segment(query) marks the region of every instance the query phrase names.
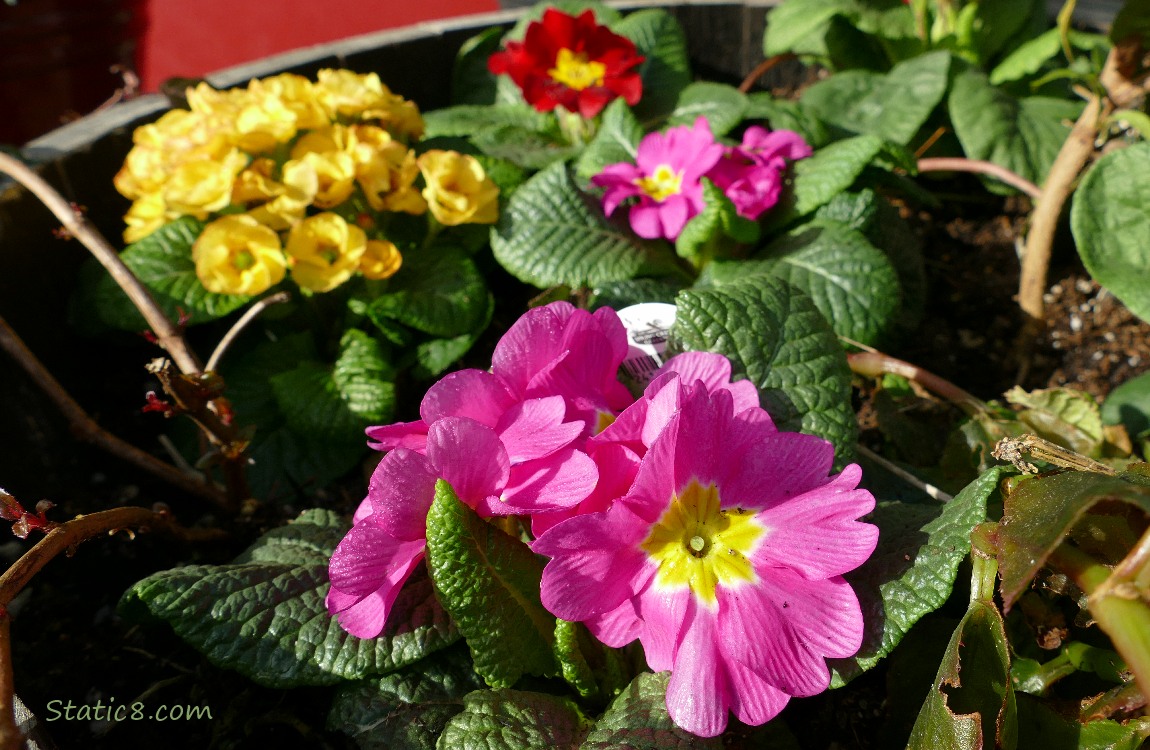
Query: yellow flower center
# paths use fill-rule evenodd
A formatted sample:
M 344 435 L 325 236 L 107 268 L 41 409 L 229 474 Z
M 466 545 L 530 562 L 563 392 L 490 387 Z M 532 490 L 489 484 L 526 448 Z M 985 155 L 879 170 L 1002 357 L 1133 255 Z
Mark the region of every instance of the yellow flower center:
M 548 71 L 548 75 L 554 80 L 576 91 L 580 91 L 593 86 L 603 86 L 606 66 L 598 61 L 589 61 L 584 53 L 575 53 L 566 48 L 561 48 L 558 53 L 554 68 Z
M 637 179 L 633 182 L 645 193 L 660 203 L 670 196 L 681 192 L 682 172 L 676 173 L 668 164 L 660 164 L 651 175 Z
M 658 566 L 655 582 L 658 587 L 667 588 L 688 586 L 698 599 L 708 605 L 715 605 L 717 585 L 732 587 L 745 582 L 754 582 L 757 577 L 748 557 L 767 530 L 758 523 L 755 513 L 739 508 L 722 510 L 717 488 L 711 485 L 705 487 L 693 480 L 676 496 L 640 546 Z
M 234 252 L 233 257 L 233 266 L 239 271 L 245 271 L 251 268 L 255 265 L 255 259 L 252 253 L 247 249 L 242 249 Z

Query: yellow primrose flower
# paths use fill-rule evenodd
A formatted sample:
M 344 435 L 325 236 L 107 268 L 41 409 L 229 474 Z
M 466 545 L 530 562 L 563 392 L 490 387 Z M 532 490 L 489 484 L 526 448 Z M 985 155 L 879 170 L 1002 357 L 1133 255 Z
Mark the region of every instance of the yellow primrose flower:
M 198 279 L 209 292 L 250 296 L 259 294 L 281 281 L 285 274 L 286 264 L 278 234 L 248 215 L 228 215 L 208 224 L 193 245 L 192 254 Z
M 359 269 L 360 262 L 366 251 L 367 240 L 365 232 L 357 226 L 350 225 L 340 216 L 331 212 L 325 212 L 304 219 L 292 227 L 287 241 L 286 252 L 290 259 L 293 278 L 303 288 L 318 292 L 330 291 L 346 281 Z
M 313 168 L 317 178 L 317 188 L 312 203 L 319 208 L 332 208 L 342 203 L 350 197 L 355 187 L 355 165 L 350 155 L 344 152 L 331 151 L 322 153 L 314 152 L 306 154 L 299 160 Z
M 223 159 L 200 159 L 181 164 L 173 172 L 163 189 L 163 197 L 170 211 L 176 215 L 189 215 L 204 219 L 210 213 L 221 210 L 231 203 L 232 188 L 236 178 L 247 164 L 249 158 L 238 150 L 233 150 Z
M 494 223 L 498 217 L 498 201 L 499 189 L 486 175 L 482 166 L 474 157 L 452 151 L 432 150 L 421 155 L 416 162 L 427 184 L 422 193 L 433 215 L 441 224 L 450 226 L 468 223 Z
M 334 115 L 354 119 L 379 119 L 393 134 L 409 138 L 419 138 L 424 133 L 424 126 L 417 105 L 393 93 L 381 81 L 376 73 L 359 74 L 349 70 L 323 69 L 317 73 L 319 97 Z
M 386 130 L 375 126 L 360 125 L 351 128 L 354 138 L 352 154 L 356 164 L 356 179 L 371 207 L 378 211 L 404 212 L 417 215 L 424 213 L 427 209 L 427 204 L 414 185 L 420 173 L 414 152 L 401 143 L 394 140 Z
M 328 114 L 318 98 L 313 83 L 306 77 L 290 73 L 285 73 L 252 81 L 249 85 L 249 91 L 257 97 L 274 96 L 296 115 L 296 126 L 300 129 L 315 129 L 327 126 L 331 122 Z
M 286 230 L 303 219 L 307 208 L 311 205 L 319 189 L 319 178 L 314 167 L 310 163 L 292 160 L 284 164 L 282 172 L 282 182 L 274 184 L 275 197 L 267 202 L 249 209 L 249 213 L 259 221 L 275 230 Z
M 124 217 L 127 226 L 123 233 L 125 243 L 133 243 L 152 233 L 168 220 L 165 201 L 159 191 L 142 195 L 135 200 Z
M 289 141 L 297 135 L 297 114 L 277 97 L 273 96 L 252 97 L 248 105 L 240 110 L 235 120 L 235 144 L 247 152 L 255 154 L 271 151 L 281 144 Z
M 397 247 L 392 242 L 385 240 L 368 240 L 363 257 L 360 261 L 359 270 L 366 278 L 378 280 L 389 278 L 399 270 L 402 264 L 402 256 Z

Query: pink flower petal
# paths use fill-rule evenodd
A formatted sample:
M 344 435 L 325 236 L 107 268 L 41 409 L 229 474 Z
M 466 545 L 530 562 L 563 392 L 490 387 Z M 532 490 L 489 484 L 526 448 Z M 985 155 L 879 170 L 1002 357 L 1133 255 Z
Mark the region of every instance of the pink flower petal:
M 638 456 L 626 446 L 615 444 L 610 444 L 599 447 L 592 447 L 589 454 L 598 468 L 598 480 L 592 493 L 575 507 L 559 511 L 532 514 L 532 532 L 537 537 L 560 522 L 575 515 L 601 512 L 607 510 L 615 500 L 627 493 L 633 482 L 640 462 Z
M 428 390 L 421 404 L 420 412 L 424 421 L 429 424 L 446 417 L 467 417 L 490 427 L 495 427 L 503 413 L 515 403 L 515 398 L 495 375 L 483 371 L 471 369 L 448 374 Z
M 661 204 L 645 199 L 644 201 L 631 207 L 628 217 L 633 231 L 640 237 L 647 239 L 654 239 L 666 236 L 663 229 L 662 212 Z
M 642 620 L 638 617 L 634 604 L 631 599 L 626 599 L 618 607 L 602 614 L 589 617 L 584 621 L 589 630 L 599 641 L 612 648 L 620 648 L 636 640 L 639 636 L 643 625 Z
M 395 539 L 373 522 L 365 521 L 353 527 L 339 544 L 332 555 L 329 566 L 329 576 L 333 587 L 342 593 L 357 596 L 364 596 L 378 589 L 391 578 L 395 569 L 408 564 L 412 558 L 421 555 L 425 544 L 425 540 L 403 541 Z
M 727 693 L 732 713 L 742 722 L 751 726 L 756 726 L 766 723 L 779 714 L 789 701 L 790 696 L 772 686 L 752 671 L 735 660 L 725 660 L 725 667 L 727 671 L 729 688 Z
M 438 476 L 424 456 L 403 448 L 397 448 L 383 457 L 375 469 L 369 482 L 368 496 L 376 523 L 391 536 L 400 540 L 425 539 L 426 517 L 434 498 L 434 487 Z
M 494 515 L 525 514 L 558 510 L 573 507 L 588 497 L 595 488 L 598 472 L 595 463 L 584 453 L 571 448 L 566 448 L 546 458 L 517 465 L 512 467 L 504 490 L 498 498 L 487 497 L 475 509 Z
M 715 619 L 715 613 L 693 603 L 686 614 L 686 622 L 676 654 L 666 696 L 666 706 L 674 724 L 700 737 L 716 737 L 726 729 L 728 716 L 727 676 L 725 666 L 719 655 L 718 643 L 724 634 L 720 632 Z
M 495 427 L 513 465 L 535 459 L 540 459 L 570 444 L 584 432 L 583 422 L 565 422 L 566 408 L 563 397 L 557 395 L 544 398 L 534 398 L 519 402 L 507 410 Z
M 815 653 L 827 658 L 845 658 L 855 655 L 861 646 L 864 634 L 864 620 L 858 599 L 852 587 L 840 576 L 821 581 L 806 581 L 794 572 L 786 570 L 773 570 L 763 585 L 764 595 L 777 602 L 784 601 L 789 605 L 783 611 L 793 632 Z
M 461 417 L 448 417 L 437 421 L 429 428 L 427 457 L 439 476 L 447 481 L 460 500 L 473 507 L 490 496 L 498 493 L 506 484 L 510 469 L 510 462 L 503 444 L 493 429 L 476 421 Z
M 696 381 L 702 381 L 709 391 L 726 390 L 734 396 L 734 409 L 735 413 L 760 405 L 758 392 L 753 383 L 745 379 L 735 382 L 731 380 L 732 373 L 730 360 L 720 354 L 708 352 L 684 352 L 667 361 L 657 373 L 677 372 L 685 385 L 691 385 Z
M 365 431 L 370 440 L 369 447 L 381 451 L 386 451 L 401 447 L 422 453 L 426 446 L 427 423 L 422 420 L 411 422 L 369 427 Z
M 576 310 L 570 303 L 560 301 L 529 310 L 514 323 L 497 344 L 492 355 L 492 371 L 502 379 L 513 393 L 524 394 L 531 378 L 565 352 L 563 341 L 566 324 Z
M 634 599 L 639 617 L 645 622 L 640 637 L 648 665 L 654 672 L 672 670 L 676 652 L 681 641 L 681 632 L 684 627 L 688 608 L 693 605 L 694 596 L 688 587 L 660 588 L 654 581 L 654 565 L 649 563 L 650 572 L 647 584 Z
M 761 508 L 777 504 L 821 486 L 830 481 L 827 475 L 833 463 L 834 447 L 827 441 L 818 437 L 799 433 L 778 432 L 764 435 L 752 448 L 744 453 L 737 469 L 724 473 L 722 489 L 724 498 L 748 508 Z
M 384 628 L 392 606 L 400 590 L 414 568 L 424 557 L 422 549 L 406 563 L 398 563 L 392 572 L 380 588 L 364 597 L 354 604 L 338 612 L 339 625 L 350 634 L 360 638 L 367 639 L 378 637 Z

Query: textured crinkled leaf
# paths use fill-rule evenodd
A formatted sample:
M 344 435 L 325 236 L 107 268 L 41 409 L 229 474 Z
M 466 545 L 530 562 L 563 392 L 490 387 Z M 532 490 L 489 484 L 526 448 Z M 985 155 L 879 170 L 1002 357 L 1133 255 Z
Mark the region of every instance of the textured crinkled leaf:
M 489 303 L 481 326 L 474 332 L 447 339 L 435 339 L 417 344 L 416 348 L 417 364 L 412 370 L 413 375 L 418 378 L 430 379 L 440 374 L 466 354 L 480 337 L 489 324 L 494 312 L 494 299 L 489 296 Z
M 863 644 L 856 655 L 847 659 L 831 660 L 832 686 L 840 686 L 870 668 L 893 650 L 915 623 L 947 601 L 952 591 L 959 566 L 970 551 L 970 533 L 975 526 L 986 519 L 987 502 L 1008 467 L 996 466 L 986 471 L 945 505 L 929 503 L 882 502 L 867 520 L 879 527 L 880 535 L 876 552 L 860 567 L 845 576 L 859 597 L 866 625 Z
M 412 257 L 388 283 L 386 291 L 370 302 L 367 311 L 371 319 L 386 318 L 437 337 L 447 338 L 476 333 L 486 324 L 492 299 L 483 277 L 471 259 L 442 247 L 430 247 Z
M 512 274 L 522 280 L 542 288 L 558 285 L 576 287 L 630 279 L 658 255 L 670 256 L 665 244 L 643 240 L 632 233 L 606 221 L 597 200 L 577 189 L 564 165 L 556 164 L 539 172 L 518 189 L 511 198 L 492 236 L 492 249 L 497 260 Z
M 609 165 L 619 163 L 632 163 L 636 161 L 638 144 L 643 137 L 644 131 L 629 106 L 621 99 L 617 99 L 604 109 L 598 129 L 576 162 L 576 174 L 581 184 L 588 184 L 591 178 Z
M 668 125 L 693 126 L 700 115 L 706 119 L 713 134 L 717 137 L 724 135 L 730 131 L 743 120 L 748 106 L 746 95 L 734 87 L 729 85 L 706 81 L 698 81 L 688 85 L 681 93 L 675 106 L 668 119 Z
M 1017 417 L 1039 436 L 1066 447 L 1078 453 L 1096 458 L 1101 457 L 1105 438 L 1099 405 L 1089 393 L 1066 388 L 1042 389 L 1028 392 L 1016 386 L 1004 394 L 1007 402 L 1024 408 Z
M 617 750 L 625 747 L 631 750 L 718 750 L 724 746 L 721 738 L 701 738 L 677 727 L 670 718 L 665 703 L 670 671 L 656 674 L 641 673 L 630 684 L 611 704 L 581 745 L 578 750 Z
M 398 596 L 384 634 L 373 640 L 361 640 L 346 633 L 328 613 L 324 602 L 328 587 L 327 567 L 331 552 L 347 527 L 346 521 L 328 510 L 305 511 L 288 529 L 273 531 L 229 565 L 195 565 L 159 572 L 135 584 L 124 596 L 120 608 L 129 614 L 142 608 L 152 616 L 167 621 L 178 635 L 219 666 L 235 670 L 264 686 L 279 687 L 332 684 L 393 671 L 450 644 L 459 637 L 450 620 L 435 599 L 429 579 L 421 572 L 415 573 Z
M 1150 373 L 1144 373 L 1127 381 L 1111 392 L 1104 401 L 1101 408 L 1101 415 L 1104 423 L 1108 425 L 1124 424 L 1130 437 L 1136 437 L 1150 429 Z
M 1013 750 L 1017 745 L 1017 709 L 1009 670 L 1010 654 L 1002 618 L 993 603 L 973 601 L 951 639 L 933 686 L 917 719 L 908 744 L 908 750 L 973 750 L 993 747 Z
M 899 62 L 886 75 L 864 70 L 842 71 L 806 89 L 802 95 L 802 102 L 824 120 L 852 133 L 870 133 L 899 144 L 906 144 L 911 141 L 942 99 L 948 87 L 951 56 L 947 51 L 940 50 Z
M 876 344 L 893 329 L 901 302 L 898 274 L 885 254 L 874 247 L 863 234 L 839 222 L 816 221 L 802 225 L 779 237 L 748 261 L 715 262 L 708 270 L 707 280 L 717 285 L 734 282 L 752 275 L 765 274 L 781 278 L 805 291 L 830 323 L 836 333 L 865 344 Z
M 542 748 L 575 748 L 586 734 L 590 724 L 573 702 L 549 694 L 506 689 L 475 691 L 464 697 L 464 710 L 453 717 L 446 725 L 437 746 L 441 750 L 538 750 Z
M 835 444 L 837 466 L 847 463 L 853 455 L 858 429 L 850 398 L 850 373 L 842 347 L 827 321 L 804 292 L 776 277 L 765 276 L 711 290 L 685 290 L 679 294 L 672 340 L 676 348 L 720 352 L 732 361 L 734 376 L 750 379 L 759 390 L 761 402 L 780 430 L 800 431 L 820 436 Z
M 553 676 L 559 672 L 553 656 L 555 620 L 542 606 L 539 592 L 543 563 L 526 545 L 483 520 L 469 507 L 460 502 L 448 484 L 441 479 L 436 485 L 435 498 L 427 518 L 427 554 L 428 568 L 440 600 L 463 634 L 471 650 L 476 670 L 492 687 L 510 687 L 524 674 Z
M 686 35 L 677 20 L 664 10 L 649 8 L 631 13 L 617 23 L 611 24 L 612 31 L 626 37 L 635 43 L 638 53 L 646 58 L 638 68 L 643 84 L 642 98 L 634 108 L 636 116 L 643 122 L 657 121 L 665 117 L 673 110 L 681 92 L 691 81 L 690 66 Z
M 472 134 L 472 142 L 486 155 L 505 160 L 528 169 L 540 169 L 555 162 L 569 159 L 580 152 L 581 146 L 569 142 L 562 133 L 532 130 L 516 125 L 500 125 L 482 129 Z
M 354 738 L 360 750 L 433 750 L 442 731 L 450 718 L 464 709 L 463 696 L 483 686 L 482 680 L 472 669 L 466 648 L 453 647 L 441 651 L 380 679 L 349 683 L 336 691 L 327 719 L 327 728 L 344 732 Z
M 627 658 L 618 650 L 604 645 L 593 636 L 584 624 L 557 619 L 555 630 L 555 657 L 564 680 L 584 699 L 592 700 L 612 697 L 623 690 L 627 685 L 631 672 Z
M 1004 610 L 1008 611 L 1065 536 L 1094 505 L 1104 500 L 1130 503 L 1150 513 L 1150 488 L 1129 482 L 1117 477 L 1089 472 L 1072 471 L 1046 476 L 1038 476 L 1023 480 L 1005 497 L 1003 518 L 997 533 L 999 570 Z
M 491 105 L 466 105 L 434 110 L 423 114 L 426 138 L 445 136 L 459 136 L 468 137 L 487 128 L 513 126 L 532 132 L 556 134 L 560 132 L 554 114 L 541 112 L 526 104 L 495 104 Z
M 881 138 L 868 134 L 837 141 L 816 152 L 809 158 L 798 161 L 794 166 L 793 201 L 789 217 L 803 216 L 815 210 L 849 188 L 868 165 L 882 152 L 884 143 Z
M 1050 167 L 1070 131 L 1069 121 L 1073 121 L 1081 111 L 1083 105 L 1068 100 L 1042 97 L 1016 98 L 991 84 L 986 75 L 976 70 L 968 70 L 955 77 L 947 103 L 955 132 L 968 158 L 992 161 L 1037 184 L 1043 184 Z M 1014 189 L 1001 187 L 996 183 L 988 182 L 987 187 L 993 190 Z
M 920 243 L 897 209 L 873 190 L 867 189 L 854 193 L 841 193 L 815 213 L 815 220 L 837 221 L 863 233 L 872 245 L 885 253 L 898 274 L 899 287 L 902 291 L 902 303 L 896 322 L 900 329 L 912 331 L 921 318 L 926 304 L 927 288 L 924 259 Z
M 697 268 L 705 266 L 712 258 L 728 256 L 735 243 L 752 244 L 759 239 L 759 224 L 740 216 L 732 201 L 708 179 L 704 178 L 704 209 L 687 222 L 675 243 L 677 255 L 689 260 Z
M 238 309 L 253 298 L 247 296 L 225 295 L 208 292 L 199 281 L 191 255 L 192 246 L 205 224 L 187 216 L 168 223 L 146 237 L 128 246 L 120 255 L 124 263 L 151 293 L 154 299 L 170 320 L 175 321 L 183 315 L 189 316 L 188 323 L 193 325 L 217 319 Z M 102 267 L 93 266 L 73 305 L 73 315 L 96 316 L 105 324 L 116 329 L 130 331 L 147 330 L 147 325 L 139 312 L 120 287 Z
M 771 130 L 789 130 L 797 133 L 815 150 L 829 143 L 830 137 L 826 125 L 812 110 L 799 101 L 773 97 L 769 92 L 753 92 L 747 95 L 748 106 L 746 116 L 747 120 L 765 120 Z
M 367 425 L 388 422 L 394 409 L 394 384 L 388 380 L 394 375 L 382 354 L 378 343 L 367 334 L 356 329 L 348 329 L 342 338 L 340 356 L 331 367 L 315 362 L 304 362 L 292 370 L 274 375 L 268 379 L 280 410 L 291 429 L 312 439 L 347 444 L 353 440 L 362 441 L 362 431 Z
M 1146 255 L 1150 224 L 1145 210 L 1150 203 L 1150 143 L 1139 143 L 1103 156 L 1087 173 L 1074 195 L 1071 213 L 1071 226 L 1080 257 L 1089 272 L 1098 282 L 1111 291 L 1136 315 L 1150 322 L 1150 285 L 1145 283 L 1147 266 Z
M 646 302 L 659 302 L 674 304 L 678 292 L 682 290 L 684 285 L 681 279 L 648 278 L 644 277 L 621 282 L 607 283 L 594 288 L 590 300 L 590 308 L 595 309 L 604 306 L 619 310 L 634 304 Z

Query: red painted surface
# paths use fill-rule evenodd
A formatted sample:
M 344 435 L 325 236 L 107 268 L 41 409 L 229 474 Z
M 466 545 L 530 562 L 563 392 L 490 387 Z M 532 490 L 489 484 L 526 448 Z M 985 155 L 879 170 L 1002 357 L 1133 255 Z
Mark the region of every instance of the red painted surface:
M 145 27 L 137 55 L 137 65 L 143 91 L 156 91 L 160 83 L 171 77 L 198 77 L 210 72 L 280 52 L 389 28 L 404 26 L 428 20 L 499 10 L 499 0 L 229 0 L 147 0 Z

